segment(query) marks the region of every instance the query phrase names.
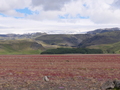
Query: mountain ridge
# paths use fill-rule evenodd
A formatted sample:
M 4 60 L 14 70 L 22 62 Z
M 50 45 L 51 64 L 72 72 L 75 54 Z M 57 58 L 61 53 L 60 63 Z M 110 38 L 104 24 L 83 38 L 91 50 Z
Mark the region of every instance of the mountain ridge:
M 119 31 L 120 29 L 120 28 L 116 27 L 114 28 L 110 28 L 98 29 L 91 31 L 89 31 L 85 34 L 93 34 L 93 35 L 102 33 L 114 31 Z
M 80 47 L 84 47 L 92 45 L 106 44 L 110 44 L 115 43 L 120 41 L 120 31 L 110 31 L 112 32 L 108 32 L 97 34 L 93 36 L 92 37 L 82 41 L 78 46 Z

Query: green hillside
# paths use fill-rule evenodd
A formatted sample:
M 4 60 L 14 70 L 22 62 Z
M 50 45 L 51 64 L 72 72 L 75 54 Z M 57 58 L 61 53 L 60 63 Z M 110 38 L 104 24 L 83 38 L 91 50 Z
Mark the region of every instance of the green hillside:
M 0 41 L 0 53 L 1 55 L 8 54 L 39 54 L 41 51 L 42 50 L 44 49 L 42 45 L 32 41 L 24 40 L 7 40 L 3 41 Z
M 88 46 L 87 48 L 94 49 L 100 49 L 105 53 L 111 53 L 120 54 L 120 42 L 116 42 L 118 43 L 109 44 L 105 44 L 97 45 Z

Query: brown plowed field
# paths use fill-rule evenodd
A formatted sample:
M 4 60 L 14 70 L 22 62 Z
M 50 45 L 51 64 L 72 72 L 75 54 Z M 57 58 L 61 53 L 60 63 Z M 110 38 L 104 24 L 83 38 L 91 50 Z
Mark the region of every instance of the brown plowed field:
M 0 58 L 0 90 L 99 90 L 100 87 L 103 82 L 109 79 L 120 79 L 120 55 L 116 54 L 106 55 L 108 54 L 100 54 L 102 55 L 96 54 L 86 55 L 78 54 L 74 55 L 70 54 L 72 55 L 1 55 Z M 49 82 L 45 82 L 43 79 L 44 76 L 50 76 L 49 79 L 50 80 Z

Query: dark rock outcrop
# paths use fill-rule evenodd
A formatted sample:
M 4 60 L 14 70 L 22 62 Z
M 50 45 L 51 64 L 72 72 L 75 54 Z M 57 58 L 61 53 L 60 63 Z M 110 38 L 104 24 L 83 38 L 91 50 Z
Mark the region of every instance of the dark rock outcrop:
M 115 80 L 113 81 L 115 85 L 115 89 L 116 88 L 120 89 L 120 80 Z
M 106 82 L 102 84 L 101 89 L 102 90 L 111 90 L 115 89 L 120 90 L 120 80 L 115 80 L 111 81 L 113 80 L 110 80 L 106 81 Z
M 106 81 L 101 87 L 101 90 L 109 90 L 114 88 L 115 86 L 114 82 L 110 80 Z
M 31 48 L 35 50 L 42 49 L 44 49 L 44 47 L 40 44 L 36 42 L 34 42 L 31 44 Z

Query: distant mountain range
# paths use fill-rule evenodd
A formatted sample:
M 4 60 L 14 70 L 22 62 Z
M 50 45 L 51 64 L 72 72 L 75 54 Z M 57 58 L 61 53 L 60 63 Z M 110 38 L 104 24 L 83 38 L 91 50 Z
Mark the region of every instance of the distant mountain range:
M 41 51 L 48 49 L 62 47 L 66 48 L 67 47 L 72 48 L 72 47 L 76 48 L 75 47 L 95 49 L 100 49 L 104 51 L 104 53 L 120 53 L 120 29 L 118 28 L 108 28 L 104 29 L 97 29 L 93 31 L 90 31 L 85 34 L 54 34 L 38 33 L 20 34 L 0 34 L 0 54 L 34 54 L 40 54 Z
M 38 32 L 37 33 L 33 33 L 23 34 L 0 34 L 0 40 L 9 40 L 22 39 L 31 39 L 35 38 L 39 36 L 46 35 L 46 33 L 42 33 Z
M 104 29 L 95 29 L 97 30 L 87 32 L 87 34 L 94 34 L 95 35 L 96 34 L 108 32 L 115 31 L 119 31 L 120 29 L 120 28 L 106 28 Z

